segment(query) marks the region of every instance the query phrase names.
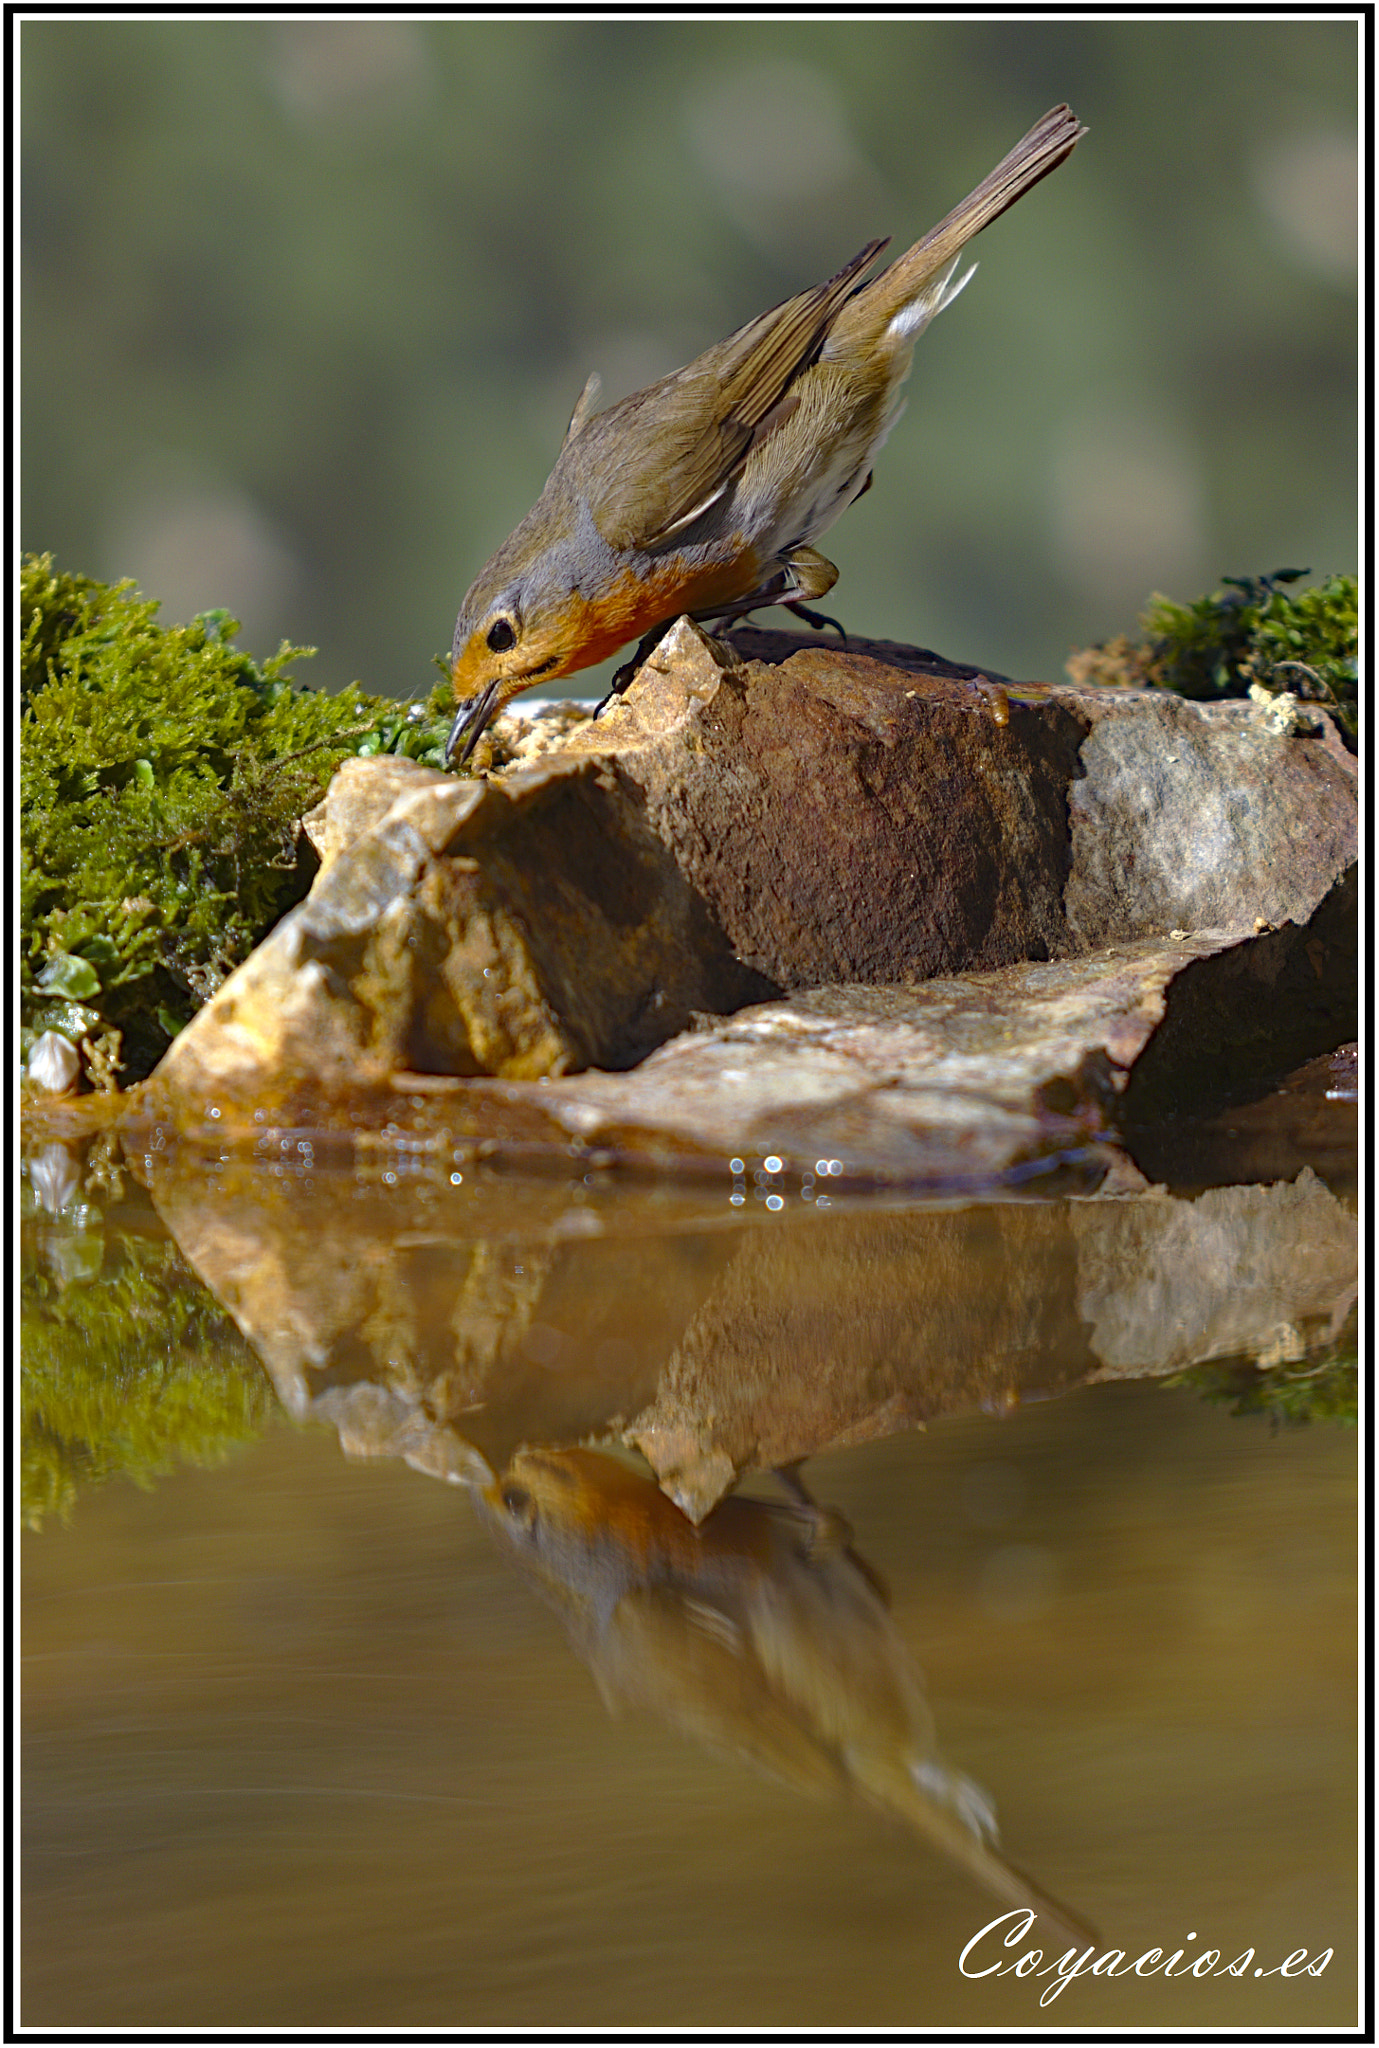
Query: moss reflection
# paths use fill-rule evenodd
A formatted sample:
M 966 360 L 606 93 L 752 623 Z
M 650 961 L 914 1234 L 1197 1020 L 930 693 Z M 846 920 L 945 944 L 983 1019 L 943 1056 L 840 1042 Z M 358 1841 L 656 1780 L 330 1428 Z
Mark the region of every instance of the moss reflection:
M 180 1464 L 211 1465 L 260 1434 L 278 1406 L 262 1366 L 227 1314 L 188 1269 L 176 1245 L 160 1233 L 108 1229 L 103 1204 L 82 1198 L 78 1170 L 45 1155 L 26 1188 L 21 1236 L 20 1325 L 21 1507 L 27 1527 L 70 1516 L 79 1488 L 122 1473 L 143 1487 Z M 59 1210 L 48 1214 L 44 1194 Z
M 1196 1389 L 1207 1401 L 1227 1406 L 1234 1416 L 1267 1416 L 1273 1428 L 1298 1427 L 1317 1420 L 1354 1426 L 1358 1419 L 1358 1351 L 1353 1335 L 1350 1340 L 1298 1358 L 1203 1364 L 1171 1377 L 1168 1386 Z

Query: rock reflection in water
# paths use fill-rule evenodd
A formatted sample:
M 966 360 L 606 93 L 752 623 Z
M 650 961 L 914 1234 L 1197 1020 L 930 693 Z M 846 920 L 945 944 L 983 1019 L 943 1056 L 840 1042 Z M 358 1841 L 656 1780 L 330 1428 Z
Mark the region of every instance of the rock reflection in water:
M 696 1527 L 654 1484 L 610 1456 L 585 1450 L 520 1452 L 473 1494 L 481 1519 L 521 1572 L 560 1613 L 574 1648 L 590 1669 L 608 1708 L 646 1707 L 706 1746 L 740 1757 L 799 1790 L 815 1794 L 856 1793 L 943 1851 L 1004 1904 L 1034 1911 L 1043 1934 L 1085 1945 L 1097 1937 L 1005 1860 L 996 1843 L 995 1818 L 985 1794 L 941 1760 L 918 1668 L 893 1620 L 883 1585 L 851 1545 L 851 1532 L 838 1514 L 816 1505 L 792 1475 L 789 1503 L 730 1497 Z
M 1005 1202 L 736 1213 L 722 1194 L 526 1182 L 468 1172 L 460 1184 L 383 1187 L 323 1173 L 295 1180 L 237 1160 L 209 1173 L 192 1157 L 172 1158 L 150 1171 L 154 1203 L 187 1258 L 259 1353 L 288 1412 L 331 1422 L 352 1456 L 404 1456 L 430 1470 L 453 1463 L 452 1432 L 497 1470 L 521 1446 L 620 1442 L 642 1454 L 666 1492 L 698 1521 L 745 1475 L 957 1415 L 1066 1391 L 1092 1377 L 1164 1374 L 1219 1358 L 1271 1356 L 1285 1324 L 1303 1353 L 1334 1340 L 1354 1301 L 1358 1220 L 1309 1169 L 1277 1186 L 1216 1189 L 1189 1201 L 1156 1189 L 1063 1202 Z

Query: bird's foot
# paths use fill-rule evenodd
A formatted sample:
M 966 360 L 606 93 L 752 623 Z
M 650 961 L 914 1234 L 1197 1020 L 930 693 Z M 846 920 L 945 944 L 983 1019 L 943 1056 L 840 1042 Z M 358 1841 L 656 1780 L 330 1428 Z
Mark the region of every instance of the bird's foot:
M 594 716 L 598 717 L 624 693 L 641 667 L 646 662 L 674 621 L 667 619 L 643 637 L 632 657 L 614 672 L 608 695 L 597 705 Z
M 639 643 L 634 655 L 615 672 L 612 685 L 614 693 L 622 694 L 634 678 L 639 669 L 647 662 L 675 621 L 666 620 L 644 636 Z
M 821 1563 L 849 1551 L 853 1535 L 851 1527 L 838 1511 L 821 1505 L 813 1498 L 800 1476 L 800 1466 L 797 1462 L 775 1468 L 775 1475 L 792 1499 L 792 1507 L 801 1527 L 801 1553 L 810 1563 Z
M 847 635 L 840 622 L 831 616 L 822 614 L 796 602 L 787 602 L 784 608 L 803 621 L 816 631 L 821 632 L 831 627 L 837 632 L 842 646 L 847 647 Z

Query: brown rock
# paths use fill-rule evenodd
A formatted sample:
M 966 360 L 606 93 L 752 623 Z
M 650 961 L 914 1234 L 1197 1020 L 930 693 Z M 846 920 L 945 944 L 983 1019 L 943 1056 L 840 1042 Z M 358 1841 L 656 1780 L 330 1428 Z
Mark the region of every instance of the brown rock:
M 1165 692 L 1022 684 L 892 643 L 802 644 L 799 636 L 739 629 L 728 648 L 682 620 L 661 642 L 620 704 L 559 742 L 563 751 L 616 753 L 626 779 L 643 792 L 648 815 L 742 953 L 787 989 L 847 980 L 887 982 L 1086 951 L 1180 931 L 1253 931 L 1305 921 L 1357 860 L 1357 763 L 1325 718 L 1316 736 L 1280 736 L 1251 702 L 1196 703 Z M 690 716 L 697 743 L 673 751 L 669 743 L 687 734 Z
M 157 1094 L 171 1105 L 200 1097 L 221 1106 L 276 1104 L 305 1083 L 322 1101 L 401 1072 L 536 1075 L 590 1065 L 626 1066 L 705 1010 L 733 1010 L 772 986 L 737 962 L 707 911 L 599 760 L 552 758 L 498 785 L 379 762 L 355 762 L 339 775 L 340 817 L 332 799 L 310 823 L 326 862 L 306 901 L 287 916 L 177 1039 L 157 1072 Z
M 905 1052 L 947 1129 L 971 1120 L 972 1091 L 1014 1110 L 1024 1129 L 1015 1144 L 973 1151 L 982 1172 L 1050 1150 L 1048 1080 L 1081 1118 L 1088 1095 L 1083 1060 L 1127 1068 L 1143 1049 L 1166 990 L 1194 962 L 1187 1028 L 1156 1038 L 1157 1096 L 1172 1103 L 1192 1080 L 1218 1087 L 1244 1056 L 1293 1063 L 1354 1034 L 1355 765 L 1324 720 L 1320 738 L 1284 737 L 1266 729 L 1255 706 L 1189 704 L 1155 693 L 1017 686 L 914 653 L 884 661 L 784 637 L 745 635 L 747 647 L 795 651 L 775 662 L 744 660 L 682 619 L 606 715 L 497 781 L 453 780 L 397 762 L 350 763 L 309 825 L 326 864 L 309 896 L 181 1034 L 160 1068 L 151 1098 L 185 1127 L 209 1104 L 332 1122 L 360 1092 L 408 1075 L 553 1077 L 591 1066 L 626 1069 L 685 1030 L 699 1012 L 731 1013 L 783 990 L 944 980 L 921 1004 L 926 1050 Z M 875 1045 L 796 1018 L 784 1038 L 813 1038 L 808 1073 L 754 1028 L 756 1095 L 746 1107 L 710 1043 L 647 1070 L 646 1086 L 618 1093 L 591 1077 L 583 1093 L 527 1105 L 539 1125 L 686 1134 L 693 1095 L 697 1148 L 814 1142 L 803 1134 L 811 1103 L 853 1130 L 856 1107 L 881 1087 Z M 882 1170 L 933 1179 L 933 1162 L 915 1164 L 913 1093 L 863 1107 L 852 1149 Z M 1064 1004 L 1063 1050 L 1048 1069 L 1051 1004 Z M 1045 985 L 1027 963 L 1064 963 Z
M 1044 958 L 1071 950 L 1061 903 L 1068 867 L 1067 799 L 1085 726 L 1061 702 L 1007 703 L 982 686 L 895 669 L 864 655 L 807 647 L 780 665 L 724 665 L 696 629 L 683 620 L 662 642 L 621 704 L 568 744 L 614 751 L 624 782 L 636 791 L 650 823 L 745 960 L 788 990 L 842 981 L 892 982 Z

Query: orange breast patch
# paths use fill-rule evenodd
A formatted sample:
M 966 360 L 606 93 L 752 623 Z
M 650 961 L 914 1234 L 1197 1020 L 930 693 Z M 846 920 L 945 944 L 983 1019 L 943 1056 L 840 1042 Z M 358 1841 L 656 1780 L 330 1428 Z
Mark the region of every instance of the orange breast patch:
M 645 576 L 625 567 L 607 589 L 591 596 L 575 591 L 568 600 L 568 636 L 562 629 L 561 640 L 574 650 L 558 672 L 564 674 L 603 661 L 662 622 L 682 614 L 726 606 L 750 596 L 760 585 L 760 570 L 755 551 L 745 544 L 740 552 L 714 563 L 694 563 L 682 555 L 659 558 Z

